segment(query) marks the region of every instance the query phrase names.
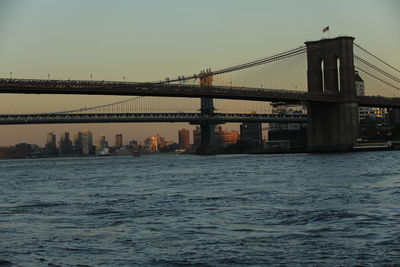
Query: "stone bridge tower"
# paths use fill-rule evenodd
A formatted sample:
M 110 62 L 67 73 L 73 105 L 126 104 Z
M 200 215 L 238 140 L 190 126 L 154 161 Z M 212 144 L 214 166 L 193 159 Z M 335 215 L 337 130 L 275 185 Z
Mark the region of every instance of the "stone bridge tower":
M 307 75 L 308 79 L 308 92 L 313 93 L 338 94 L 338 103 L 330 103 L 308 102 L 308 150 L 312 152 L 337 151 L 347 151 L 352 150 L 358 135 L 358 104 L 356 99 L 355 78 L 353 47 L 353 37 L 339 37 L 331 39 L 323 39 L 319 41 L 306 42 L 308 67 Z

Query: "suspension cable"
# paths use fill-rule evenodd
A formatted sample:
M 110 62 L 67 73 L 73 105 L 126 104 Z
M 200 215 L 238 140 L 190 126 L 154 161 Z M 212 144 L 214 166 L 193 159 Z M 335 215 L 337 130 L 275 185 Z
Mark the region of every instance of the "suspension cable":
M 400 87 L 398 87 L 387 82 L 378 77 L 377 77 L 374 75 L 358 67 L 355 67 L 356 69 L 361 71 L 366 74 L 384 83 L 389 86 L 398 90 L 400 90 Z
M 178 78 L 166 81 L 162 81 L 155 84 L 164 84 L 168 83 L 185 81 L 198 78 L 199 77 L 204 77 L 209 76 L 226 73 L 248 68 L 268 63 L 290 57 L 298 55 L 304 53 L 306 50 L 305 46 L 300 46 L 302 47 L 297 48 L 284 52 L 271 56 L 261 59 L 242 64 L 222 69 L 201 75 L 202 74 L 196 75 L 190 75 L 192 76 Z
M 359 45 L 355 43 L 353 44 L 365 52 L 373 57 L 387 66 L 400 73 L 400 70 L 392 66 L 376 56 L 365 49 Z
M 383 70 L 376 66 L 366 60 L 359 57 L 355 55 L 354 57 L 361 62 L 374 69 L 383 75 L 399 83 L 400 83 L 400 79 Z
M 121 104 L 134 100 L 138 99 L 143 98 L 143 96 L 139 96 L 137 97 L 131 98 L 116 102 L 111 103 L 98 106 L 86 108 L 87 107 L 73 110 L 61 111 L 57 112 L 53 112 L 50 114 L 57 114 L 70 113 L 86 111 L 89 111 L 102 108 L 109 107 L 116 105 Z

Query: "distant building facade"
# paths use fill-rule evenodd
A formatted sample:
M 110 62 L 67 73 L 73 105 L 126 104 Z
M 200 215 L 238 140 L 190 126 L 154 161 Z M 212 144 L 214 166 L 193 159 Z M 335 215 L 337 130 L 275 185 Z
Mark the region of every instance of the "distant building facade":
M 360 76 L 357 70 L 355 73 L 355 82 L 356 94 L 359 96 L 364 96 L 365 94 L 365 88 L 363 79 Z M 359 122 L 370 116 L 371 108 L 367 107 L 359 107 Z
M 78 133 L 74 133 L 73 138 L 73 148 L 74 154 L 78 155 L 82 155 L 83 153 L 83 136 L 82 132 L 76 132 Z
M 73 145 L 71 139 L 70 141 L 70 136 L 68 132 L 65 132 L 61 134 L 59 142 L 59 154 L 62 155 L 68 155 L 72 153 L 73 151 Z
M 189 130 L 185 129 L 182 129 L 178 131 L 179 147 L 181 149 L 189 149 L 190 147 L 190 134 Z
M 240 138 L 241 142 L 248 144 L 250 148 L 259 148 L 262 144 L 262 132 L 261 123 L 244 123 L 240 125 Z
M 271 104 L 271 108 L 272 114 L 307 114 L 307 106 L 305 105 L 292 104 L 284 102 L 274 102 L 272 103 Z M 294 130 L 299 130 L 307 124 L 303 123 L 270 123 L 269 126 L 269 131 L 273 131 Z
M 240 135 L 239 131 L 237 131 L 231 130 L 233 131 L 225 130 L 221 127 L 223 126 L 219 126 L 215 128 L 215 133 L 216 145 L 219 146 L 225 146 L 231 144 L 235 144 L 239 141 L 240 137 Z
M 56 135 L 52 132 L 48 133 L 47 135 L 45 149 L 46 153 L 49 155 L 54 155 L 58 154 L 58 152 L 56 140 Z
M 104 155 L 109 154 L 108 142 L 107 142 L 105 137 L 104 135 L 100 135 L 100 136 L 97 140 L 96 145 L 96 149 L 95 151 L 96 155 Z
M 85 130 L 82 135 L 82 154 L 84 155 L 88 155 L 93 153 L 93 135 L 91 131 L 87 130 Z
M 115 147 L 117 148 L 121 148 L 123 145 L 123 135 L 121 134 L 117 134 L 115 137 Z
M 215 140 L 215 145 L 218 146 L 225 146 L 231 144 L 236 144 L 240 139 L 240 135 L 239 131 L 234 131 L 223 130 L 222 126 L 219 126 L 215 127 L 215 134 L 214 132 Z M 193 145 L 194 149 L 196 149 L 200 147 L 201 139 L 201 129 L 198 125 L 194 131 L 193 129 Z
M 163 148 L 167 145 L 167 143 L 164 137 L 163 137 L 158 134 L 155 136 L 154 137 L 156 138 L 157 142 L 157 151 Z
M 305 148 L 307 145 L 307 123 L 270 123 L 268 131 L 268 141 L 286 141 L 278 144 L 285 144 L 285 146 L 289 146 L 291 148 Z M 271 104 L 272 114 L 307 114 L 307 108 L 305 104 L 299 105 L 282 102 L 275 102 Z M 275 144 L 279 143 L 273 142 Z
M 150 137 L 147 137 L 144 143 L 144 147 L 145 151 L 152 152 L 157 152 L 158 150 L 158 143 L 157 138 L 153 136 L 148 136 Z
M 387 110 L 386 108 L 372 107 L 359 107 L 359 122 L 367 118 L 369 118 L 373 119 L 378 118 L 385 119 L 387 115 Z M 365 94 L 365 86 L 364 81 L 359 74 L 357 70 L 355 73 L 355 82 L 356 92 L 358 96 L 364 96 Z
M 200 147 L 201 141 L 201 130 L 200 126 L 196 126 L 196 127 L 193 131 L 193 145 L 194 149 L 198 149 Z

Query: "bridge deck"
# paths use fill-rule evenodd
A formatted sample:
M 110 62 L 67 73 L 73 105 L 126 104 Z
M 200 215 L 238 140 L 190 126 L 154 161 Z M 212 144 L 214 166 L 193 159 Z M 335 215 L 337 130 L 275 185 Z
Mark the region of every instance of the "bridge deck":
M 227 99 L 249 100 L 258 101 L 278 101 L 291 102 L 306 101 L 336 103 L 341 101 L 337 94 L 320 93 L 289 90 L 282 90 L 262 88 L 239 87 L 217 86 L 207 86 L 176 84 L 148 83 L 115 82 L 107 81 L 51 80 L 15 79 L 0 79 L 0 93 L 15 94 L 69 94 L 92 95 L 114 95 L 137 96 L 151 96 L 182 97 L 199 98 L 204 97 L 208 98 Z M 400 98 L 393 98 L 377 96 L 360 96 L 356 99 L 360 106 L 387 107 L 400 108 Z
M 71 123 L 112 123 L 145 122 L 188 122 L 194 124 L 198 124 L 206 122 L 225 123 L 225 122 L 240 123 L 261 122 L 265 123 L 278 122 L 305 123 L 308 117 L 304 114 L 240 114 L 216 113 L 212 116 L 199 113 L 103 113 L 99 114 L 95 113 L 83 114 L 54 114 L 22 114 L 0 115 L 0 125 L 34 124 L 58 124 Z
M 287 90 L 267 89 L 244 87 L 212 86 L 187 85 L 181 84 L 136 83 L 121 82 L 85 81 L 68 81 L 52 80 L 0 79 L 0 93 L 17 94 L 63 94 L 108 95 L 145 96 L 187 97 L 196 98 L 204 97 L 208 98 L 231 99 L 262 101 L 307 101 L 330 102 L 337 102 L 337 95 L 318 93 L 310 93 L 302 91 Z

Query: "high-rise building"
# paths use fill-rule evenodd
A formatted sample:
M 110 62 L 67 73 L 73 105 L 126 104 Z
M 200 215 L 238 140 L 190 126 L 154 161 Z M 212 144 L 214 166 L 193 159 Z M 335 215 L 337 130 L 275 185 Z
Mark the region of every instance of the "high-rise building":
M 178 131 L 179 144 L 179 148 L 182 149 L 189 149 L 190 147 L 190 134 L 189 130 L 185 129 L 182 129 Z
M 62 155 L 68 155 L 72 153 L 72 142 L 70 139 L 69 133 L 67 132 L 63 132 L 65 133 L 61 134 L 59 144 L 59 154 Z
M 122 134 L 117 134 L 115 137 L 115 147 L 120 148 L 123 146 L 123 138 Z
M 222 146 L 231 144 L 235 144 L 240 139 L 240 135 L 238 131 L 230 131 L 222 129 L 222 126 L 217 126 L 216 128 L 215 126 L 215 131 L 216 145 L 218 146 Z
M 83 151 L 83 136 L 82 132 L 76 132 L 78 133 L 74 133 L 73 138 L 73 150 L 76 155 L 82 155 Z
M 158 150 L 166 146 L 166 142 L 165 138 L 161 136 L 158 133 L 155 137 L 157 140 L 157 150 Z
M 82 135 L 82 154 L 84 155 L 88 155 L 93 153 L 93 137 L 92 132 L 88 131 L 90 130 L 85 130 Z
M 365 91 L 364 82 L 362 78 L 360 76 L 357 70 L 355 73 L 355 82 L 356 94 L 359 96 L 363 96 L 365 95 Z M 370 116 L 371 108 L 367 107 L 359 107 L 359 122 Z
M 201 130 L 200 126 L 196 126 L 196 127 L 193 131 L 193 146 L 196 150 L 197 149 L 200 147 L 201 141 Z
M 146 151 L 153 152 L 157 152 L 159 148 L 158 147 L 158 142 L 157 138 L 153 136 L 148 136 L 150 137 L 147 137 L 144 144 L 144 148 Z
M 241 142 L 248 144 L 251 148 L 258 148 L 261 146 L 262 142 L 262 132 L 261 123 L 244 123 L 240 125 L 240 138 Z
M 227 131 L 229 130 L 224 130 L 222 134 L 222 145 L 236 144 L 240 139 L 240 132 L 235 130 Z
M 54 155 L 58 154 L 57 146 L 56 141 L 56 135 L 51 132 L 47 134 L 46 144 L 45 149 L 46 149 L 46 153 L 50 155 Z
M 374 108 L 368 107 L 359 107 L 359 122 L 360 122 L 368 117 L 371 118 L 378 118 L 385 119 L 387 111 L 386 108 L 372 107 Z M 355 82 L 356 92 L 358 96 L 364 96 L 365 94 L 365 88 L 364 81 L 359 74 L 357 70 L 355 73 Z
M 215 130 L 214 134 L 215 140 L 215 146 L 222 146 L 231 144 L 235 144 L 240 138 L 240 133 L 237 131 L 233 131 L 223 130 L 221 125 L 214 128 L 216 129 Z M 194 143 L 193 145 L 194 149 L 198 149 L 200 147 L 201 141 L 201 127 L 197 126 L 195 130 L 193 130 L 193 139 Z
M 102 155 L 109 154 L 108 142 L 106 140 L 105 135 L 100 135 L 96 143 L 96 149 L 95 151 L 96 155 Z

